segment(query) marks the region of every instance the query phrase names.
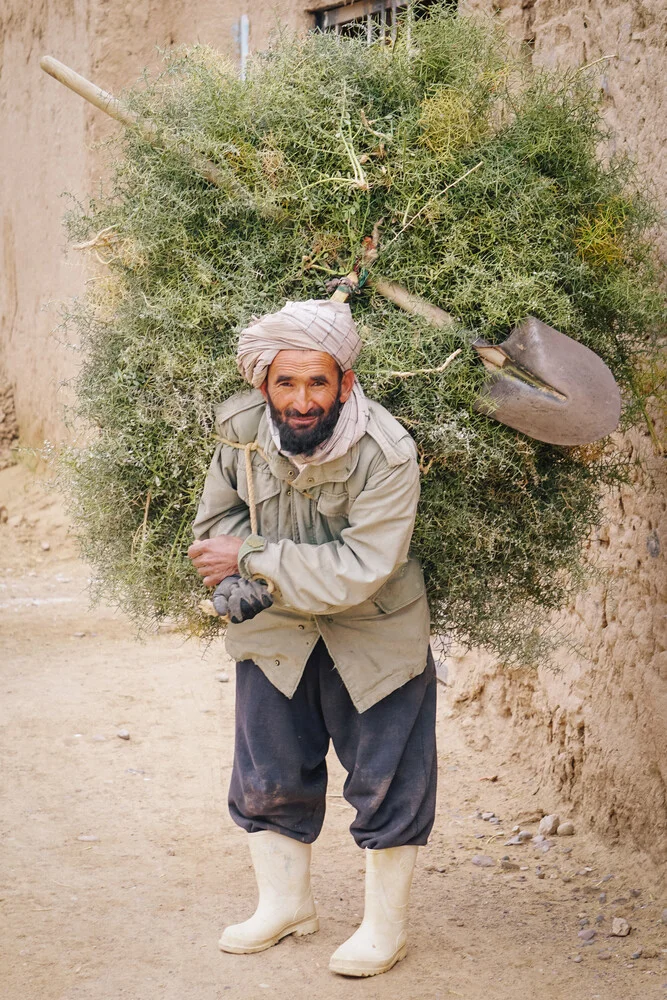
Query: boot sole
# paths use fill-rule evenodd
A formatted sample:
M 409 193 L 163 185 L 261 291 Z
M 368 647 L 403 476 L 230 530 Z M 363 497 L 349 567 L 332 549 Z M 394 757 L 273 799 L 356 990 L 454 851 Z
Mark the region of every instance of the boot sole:
M 407 953 L 407 946 L 403 945 L 387 962 L 381 964 L 377 964 L 348 961 L 329 962 L 329 970 L 336 974 L 351 977 L 369 977 L 387 972 L 396 964 L 405 958 Z
M 221 938 L 219 942 L 219 947 L 222 952 L 233 954 L 251 954 L 263 951 L 273 946 L 288 935 L 305 936 L 317 932 L 319 928 L 319 918 L 315 916 L 306 920 L 296 922 L 283 927 L 276 935 L 251 945 L 234 944 L 233 942 L 227 943 Z

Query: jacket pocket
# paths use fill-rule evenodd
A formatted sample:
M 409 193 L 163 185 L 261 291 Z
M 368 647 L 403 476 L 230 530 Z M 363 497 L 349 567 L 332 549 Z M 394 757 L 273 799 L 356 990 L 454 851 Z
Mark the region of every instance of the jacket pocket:
M 280 490 L 280 483 L 270 472 L 266 472 L 260 469 L 253 469 L 253 480 L 255 503 L 259 504 L 279 494 Z M 240 461 L 237 474 L 237 492 L 240 498 L 249 506 L 249 494 L 244 465 Z
M 317 500 L 317 508 L 319 513 L 324 517 L 329 518 L 338 517 L 346 518 L 349 512 L 350 504 L 350 498 L 347 492 L 333 493 L 325 491 L 321 491 Z
M 411 604 L 425 594 L 425 585 L 421 565 L 417 559 L 411 558 L 392 575 L 389 579 L 372 598 L 373 603 L 384 613 L 391 614 Z

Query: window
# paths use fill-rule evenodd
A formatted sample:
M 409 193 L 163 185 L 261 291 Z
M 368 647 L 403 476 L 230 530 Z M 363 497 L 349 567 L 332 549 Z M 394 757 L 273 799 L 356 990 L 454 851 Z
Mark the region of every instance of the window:
M 399 14 L 410 9 L 415 20 L 427 17 L 434 0 L 353 0 L 353 2 L 339 3 L 311 12 L 315 15 L 316 26 L 319 30 L 333 32 L 343 36 L 365 38 L 369 45 L 377 41 L 395 41 Z M 452 9 L 456 10 L 456 0 L 453 0 Z

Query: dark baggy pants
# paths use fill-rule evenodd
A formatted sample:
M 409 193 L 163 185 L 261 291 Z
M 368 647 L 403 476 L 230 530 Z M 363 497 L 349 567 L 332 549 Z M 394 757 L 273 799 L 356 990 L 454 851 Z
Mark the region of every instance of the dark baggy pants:
M 430 650 L 426 670 L 361 714 L 356 711 L 322 639 L 312 652 L 292 700 L 276 689 L 251 659 L 237 663 L 235 754 L 229 796 L 230 813 L 234 821 L 249 833 L 270 830 L 309 844 L 319 835 L 324 818 L 327 781 L 326 756 L 330 739 L 347 773 L 343 795 L 358 813 L 349 830 L 361 848 L 381 849 L 405 845 L 425 845 L 434 821 L 437 764 L 435 740 L 436 678 Z

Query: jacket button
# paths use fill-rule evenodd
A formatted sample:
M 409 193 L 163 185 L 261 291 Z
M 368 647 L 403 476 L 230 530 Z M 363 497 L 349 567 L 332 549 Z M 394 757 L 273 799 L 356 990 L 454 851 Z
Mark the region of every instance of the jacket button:
M 299 630 L 304 630 L 305 628 L 306 627 L 302 624 L 299 624 L 298 627 Z
M 287 490 L 286 495 L 287 497 L 291 497 L 292 493 L 292 491 L 291 490 Z
M 334 620 L 333 617 L 327 617 L 327 619 L 326 619 L 328 623 L 333 623 Z
M 275 659 L 275 665 L 279 666 L 281 661 L 279 659 Z

